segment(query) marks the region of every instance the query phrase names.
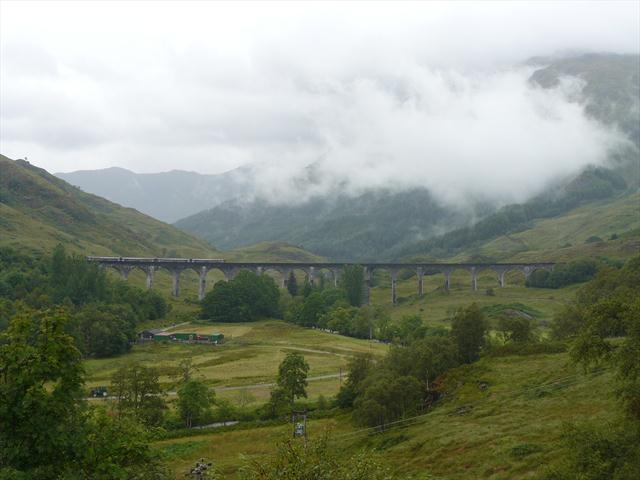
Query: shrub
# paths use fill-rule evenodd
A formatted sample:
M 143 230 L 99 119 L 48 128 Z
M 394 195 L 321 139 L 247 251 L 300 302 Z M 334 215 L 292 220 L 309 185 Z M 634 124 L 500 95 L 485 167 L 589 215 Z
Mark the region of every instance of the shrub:
M 535 339 L 534 330 L 534 326 L 531 320 L 522 316 L 502 316 L 498 321 L 498 330 L 504 341 L 507 342 L 523 343 L 532 341 Z
M 278 316 L 278 309 L 280 293 L 272 278 L 266 275 L 259 276 L 249 271 L 243 270 L 232 280 L 228 282 L 218 282 L 210 292 L 206 295 L 201 304 L 201 318 L 222 322 L 245 322 L 254 321 L 261 317 Z
M 536 270 L 527 279 L 525 285 L 528 287 L 557 289 L 572 284 L 585 282 L 594 277 L 598 270 L 596 262 L 592 260 L 578 260 L 562 265 L 557 265 L 552 272 L 545 270 Z
M 487 324 L 485 318 L 477 304 L 474 303 L 465 309 L 461 309 L 456 312 L 452 320 L 452 325 L 451 334 L 458 348 L 458 355 L 463 363 L 471 363 L 479 358 L 480 352 L 485 343 L 485 337 L 487 330 Z

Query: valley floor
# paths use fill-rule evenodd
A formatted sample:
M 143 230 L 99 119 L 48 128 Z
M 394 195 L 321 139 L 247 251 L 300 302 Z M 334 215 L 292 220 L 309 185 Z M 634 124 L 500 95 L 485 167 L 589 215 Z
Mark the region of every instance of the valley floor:
M 448 376 L 450 393 L 428 414 L 396 426 L 386 433 L 371 435 L 355 426 L 348 413 L 338 412 L 327 418 L 310 418 L 308 432 L 313 439 L 326 434 L 344 454 L 362 449 L 371 450 L 405 478 L 428 472 L 431 476 L 414 478 L 461 479 L 477 478 L 502 479 L 538 478 L 542 471 L 562 460 L 565 451 L 561 439 L 565 424 L 589 420 L 600 424 L 613 419 L 615 411 L 611 375 L 606 372 L 595 375 L 585 374 L 572 365 L 566 353 L 484 358 L 474 365 L 457 369 Z M 299 327 L 275 320 L 243 324 L 214 324 L 196 322 L 194 306 L 177 302 L 181 319 L 191 322 L 176 329 L 203 333 L 222 332 L 228 341 L 222 345 L 147 344 L 135 346 L 130 354 L 116 358 L 87 360 L 88 386 L 108 385 L 110 377 L 117 368 L 135 360 L 160 368 L 162 386 L 171 391 L 175 381 L 172 375 L 181 359 L 192 357 L 200 375 L 216 392 L 217 397 L 239 402 L 240 388 L 251 392 L 253 408 L 269 398 L 269 385 L 276 378 L 278 365 L 288 351 L 302 352 L 311 367 L 309 377 L 322 377 L 309 382 L 309 399 L 336 395 L 340 385 L 339 371 L 344 372 L 350 355 L 368 352 L 381 357 L 388 350 L 387 345 Z M 554 311 L 571 299 L 577 287 L 554 290 L 525 288 L 519 275 L 508 277 L 506 288 L 499 288 L 496 279 L 488 272 L 481 275 L 477 292 L 471 289 L 469 275 L 458 271 L 452 278 L 452 291 L 444 292 L 441 275 L 425 277 L 425 297 L 417 297 L 415 276 L 398 283 L 399 304 L 392 307 L 387 280 L 381 275 L 371 293 L 372 301 L 386 309 L 394 320 L 408 314 L 420 314 L 428 326 L 449 326 L 448 318 L 455 309 L 476 302 L 482 307 L 505 306 L 536 318 L 543 336 Z M 291 436 L 290 425 L 241 424 L 232 427 L 209 429 L 184 437 L 159 441 L 155 445 L 167 459 L 177 478 L 182 478 L 187 468 L 202 457 L 215 463 L 227 479 L 239 479 L 239 470 L 246 461 L 274 452 L 278 444 Z M 489 386 L 485 389 L 479 388 L 479 382 Z
M 203 378 L 208 385 L 215 387 L 217 396 L 234 400 L 238 395 L 238 387 L 245 387 L 255 397 L 257 404 L 266 401 L 269 396 L 269 387 L 276 377 L 279 365 L 289 351 L 302 353 L 310 366 L 309 375 L 312 379 L 309 388 L 310 399 L 314 399 L 321 395 L 334 395 L 340 387 L 340 372 L 345 370 L 349 356 L 360 353 L 371 353 L 375 355 L 383 355 L 389 347 L 381 343 L 356 339 L 291 325 L 281 321 L 272 320 L 242 324 L 189 323 L 175 328 L 176 331 L 203 333 L 219 332 L 225 334 L 225 343 L 220 345 L 158 344 L 152 343 L 135 345 L 130 353 L 114 358 L 88 360 L 84 363 L 88 378 L 87 386 L 108 385 L 112 374 L 119 368 L 134 362 L 158 368 L 161 374 L 160 381 L 165 388 L 171 390 L 176 379 L 173 377 L 181 360 L 191 357 L 197 370 L 196 376 Z

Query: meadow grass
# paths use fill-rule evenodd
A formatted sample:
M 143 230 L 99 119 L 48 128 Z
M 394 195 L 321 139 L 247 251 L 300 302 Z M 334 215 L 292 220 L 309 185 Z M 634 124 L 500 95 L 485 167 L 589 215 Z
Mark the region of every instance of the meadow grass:
M 300 352 L 310 365 L 309 376 L 336 374 L 346 367 L 349 357 L 362 353 L 371 353 L 379 356 L 385 353 L 389 347 L 381 343 L 351 338 L 296 326 L 275 320 L 240 324 L 213 324 L 193 323 L 175 328 L 180 331 L 202 333 L 219 332 L 225 334 L 226 342 L 221 345 L 161 344 L 152 343 L 135 345 L 130 353 L 119 357 L 102 359 L 90 359 L 85 362 L 88 386 L 108 385 L 111 377 L 118 368 L 134 362 L 158 368 L 161 374 L 160 381 L 168 388 L 175 382 L 171 375 L 176 373 L 180 361 L 191 357 L 198 374 L 208 385 L 217 387 L 247 385 L 272 382 L 276 377 L 279 364 L 289 352 Z M 326 382 L 332 388 L 322 390 L 324 395 L 336 393 L 338 386 L 336 382 Z
M 521 356 L 486 357 L 473 365 L 458 368 L 450 373 L 446 382 L 448 393 L 430 412 L 412 421 L 405 427 L 392 428 L 381 434 L 366 433 L 353 424 L 349 414 L 338 414 L 331 418 L 309 420 L 309 434 L 311 438 L 319 438 L 328 432 L 331 447 L 345 455 L 365 448 L 403 477 L 427 472 L 440 479 L 467 479 L 471 478 L 512 479 L 538 478 L 545 469 L 561 461 L 566 452 L 561 438 L 564 426 L 570 423 L 582 423 L 585 419 L 600 424 L 614 420 L 617 414 L 616 401 L 612 392 L 612 373 L 586 374 L 571 363 L 566 353 Z M 290 425 L 223 431 L 209 430 L 200 435 L 155 442 L 154 447 L 169 455 L 175 452 L 170 464 L 178 479 L 187 467 L 197 459 L 203 457 L 217 464 L 226 479 L 238 479 L 238 470 L 244 462 L 275 452 L 277 445 L 290 436 Z M 488 385 L 487 389 L 481 389 L 478 382 Z
M 459 385 L 446 400 L 419 424 L 408 428 L 403 432 L 407 440 L 387 450 L 384 457 L 397 466 L 398 471 L 405 473 L 427 470 L 439 477 L 450 479 L 482 478 L 503 479 L 538 478 L 544 469 L 561 461 L 566 452 L 561 435 L 566 424 L 588 421 L 602 424 L 615 419 L 618 411 L 615 407 L 611 374 L 586 375 L 569 361 L 565 353 L 483 359 L 475 365 L 451 373 L 452 381 Z M 361 445 L 375 448 L 377 439 L 367 439 Z M 479 381 L 486 382 L 489 386 L 485 391 L 479 388 Z M 390 436 L 399 434 L 390 432 Z
M 522 304 L 537 312 L 536 320 L 541 327 L 545 328 L 555 312 L 572 299 L 579 285 L 558 289 L 524 288 L 524 276 L 517 272 L 507 275 L 505 288 L 500 288 L 493 274 L 483 272 L 478 278 L 478 291 L 472 290 L 470 273 L 455 271 L 451 277 L 451 289 L 447 292 L 444 288 L 444 275 L 424 276 L 424 295 L 421 299 L 417 294 L 417 280 L 415 276 L 406 280 L 398 282 L 397 290 L 398 302 L 394 307 L 391 302 L 391 292 L 386 275 L 382 274 L 379 281 L 380 287 L 371 288 L 371 302 L 376 305 L 382 305 L 395 321 L 406 315 L 419 314 L 428 326 L 449 326 L 449 320 L 457 308 L 463 308 L 475 303 L 482 307 L 502 305 Z M 494 294 L 488 295 L 487 290 L 491 288 Z

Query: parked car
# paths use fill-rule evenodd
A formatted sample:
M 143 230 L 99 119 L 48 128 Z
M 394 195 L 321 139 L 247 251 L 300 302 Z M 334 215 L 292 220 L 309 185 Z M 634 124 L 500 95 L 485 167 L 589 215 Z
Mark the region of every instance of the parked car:
M 90 391 L 90 396 L 95 398 L 100 397 L 107 397 L 108 395 L 107 387 L 105 386 L 97 386 L 99 387 L 92 388 Z

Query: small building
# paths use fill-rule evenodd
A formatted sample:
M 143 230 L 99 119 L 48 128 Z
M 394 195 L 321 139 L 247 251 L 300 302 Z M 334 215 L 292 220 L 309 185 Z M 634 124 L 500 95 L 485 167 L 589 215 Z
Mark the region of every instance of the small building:
M 159 343 L 168 343 L 172 342 L 189 343 L 220 344 L 224 342 L 224 335 L 220 333 L 206 334 L 199 334 L 192 332 L 159 332 L 152 337 L 154 342 Z
M 195 340 L 198 335 L 195 333 L 190 333 L 174 332 L 171 334 L 174 338 L 174 340 L 184 342 L 191 342 L 195 341 Z
M 167 343 L 173 341 L 172 334 L 164 332 L 160 332 L 162 333 L 155 334 L 153 337 L 153 341 L 157 343 Z
M 140 341 L 150 341 L 154 340 L 155 336 L 162 333 L 164 329 L 148 329 L 150 330 L 145 330 L 141 332 L 140 332 L 138 336 Z

